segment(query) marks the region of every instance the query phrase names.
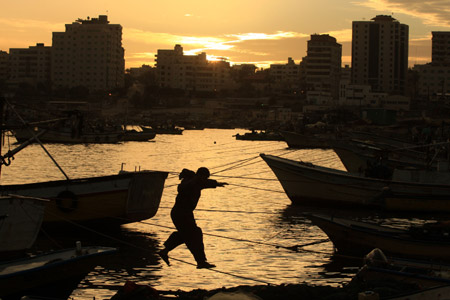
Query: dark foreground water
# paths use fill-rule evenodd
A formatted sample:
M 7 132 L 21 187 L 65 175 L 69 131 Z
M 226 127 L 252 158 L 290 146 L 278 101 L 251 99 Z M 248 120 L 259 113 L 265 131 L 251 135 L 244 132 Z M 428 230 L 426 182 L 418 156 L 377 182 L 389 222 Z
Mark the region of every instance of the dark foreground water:
M 130 142 L 114 145 L 66 145 L 48 144 L 46 147 L 70 178 L 116 174 L 122 166 L 126 170 L 142 169 L 167 171 L 171 172 L 166 182 L 160 208 L 156 216 L 146 221 L 124 225 L 119 230 L 99 232 L 82 230 L 42 235 L 36 243 L 36 247 L 51 247 L 55 249 L 75 245 L 75 241 L 79 240 L 85 245 L 116 246 L 121 250 L 90 273 L 71 294 L 74 299 L 108 299 L 128 280 L 150 285 L 159 290 L 179 290 L 188 291 L 199 288 L 209 289 L 266 283 L 276 284 L 306 282 L 312 284 L 337 286 L 351 279 L 351 273 L 339 272 L 342 266 L 360 265 L 360 260 L 342 261 L 333 257 L 332 242 L 324 242 L 303 248 L 309 251 L 294 252 L 283 247 L 305 244 L 326 239 L 326 235 L 301 215 L 307 208 L 293 207 L 269 167 L 259 158 L 260 153 L 272 154 L 343 169 L 343 165 L 332 150 L 301 150 L 293 151 L 283 142 L 259 141 L 238 141 L 232 136 L 245 130 L 230 130 L 207 129 L 199 131 L 184 131 L 183 135 L 159 135 L 151 142 Z M 176 174 L 184 168 L 195 170 L 202 166 L 208 167 L 213 174 L 211 178 L 228 182 L 229 186 L 204 191 L 195 214 L 199 226 L 203 229 L 206 252 L 209 261 L 217 265 L 216 270 L 196 269 L 194 259 L 184 245 L 170 252 L 172 266 L 165 265 L 155 254 L 172 230 L 170 211 L 176 195 L 176 186 L 179 182 Z M 38 145 L 31 145 L 17 155 L 11 166 L 2 168 L 1 184 L 21 183 L 59 179 L 65 178 Z M 344 214 L 356 214 L 384 222 L 401 224 L 407 221 L 421 221 L 413 216 L 407 218 L 391 217 L 385 219 L 374 212 L 339 212 L 335 209 L 321 208 L 322 211 Z

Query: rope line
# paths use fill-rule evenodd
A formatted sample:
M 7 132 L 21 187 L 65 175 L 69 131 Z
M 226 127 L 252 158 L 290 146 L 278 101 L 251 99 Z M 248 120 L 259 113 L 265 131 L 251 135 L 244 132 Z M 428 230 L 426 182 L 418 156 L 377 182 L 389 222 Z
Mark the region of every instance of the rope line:
M 207 268 L 208 271 L 210 271 L 227 275 L 234 277 L 252 281 L 263 283 L 269 285 L 273 285 L 270 282 L 262 280 L 235 274 L 231 273 L 232 272 L 221 271 L 217 269 L 213 268 Z M 184 263 L 192 266 L 196 266 L 196 264 L 192 263 L 176 258 L 169 256 L 169 259 Z
M 241 187 L 245 188 L 258 190 L 265 191 L 273 192 L 278 193 L 285 194 L 285 192 L 283 191 L 270 190 L 270 189 L 259 188 L 247 186 L 241 185 L 230 183 L 229 184 L 229 185 L 234 186 Z
M 281 248 L 296 252 L 301 251 L 306 251 L 308 250 L 302 249 L 298 249 L 300 248 L 311 245 L 327 242 L 329 241 L 329 239 L 325 239 L 305 244 L 296 245 L 292 246 L 284 246 L 277 244 L 262 242 L 249 240 L 247 239 L 237 238 L 219 235 L 208 233 L 202 233 L 205 235 L 215 237 L 232 240 L 246 242 L 254 244 L 262 245 L 271 246 L 278 248 Z M 165 228 L 166 229 L 177 230 L 176 228 L 164 225 L 157 224 L 146 221 L 138 221 L 139 223 L 147 225 L 151 225 L 157 227 Z M 126 220 L 125 218 L 115 217 L 115 218 L 119 219 Z M 307 251 L 309 252 L 314 252 L 316 251 Z
M 197 208 L 194 210 L 198 211 L 217 212 L 225 213 L 223 212 L 230 213 L 238 213 L 257 214 L 261 214 L 274 215 L 278 215 L 278 213 L 276 212 L 269 212 L 251 211 L 245 211 L 227 210 L 223 210 L 205 209 L 201 209 Z M 172 209 L 172 207 L 161 206 L 158 208 L 167 209 Z

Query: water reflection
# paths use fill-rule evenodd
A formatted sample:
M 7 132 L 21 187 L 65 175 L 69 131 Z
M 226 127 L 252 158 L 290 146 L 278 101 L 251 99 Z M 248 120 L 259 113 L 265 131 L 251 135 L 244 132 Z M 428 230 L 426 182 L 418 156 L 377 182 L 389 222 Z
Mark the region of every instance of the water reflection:
M 61 247 L 73 247 L 78 239 L 85 245 L 94 245 L 118 247 L 120 251 L 89 274 L 72 294 L 75 299 L 109 299 L 128 279 L 163 290 L 176 290 L 211 289 L 244 285 L 261 284 L 257 280 L 278 284 L 303 282 L 338 285 L 349 280 L 347 268 L 360 265 L 360 261 L 343 261 L 334 254 L 332 242 L 324 242 L 304 247 L 302 251 L 292 251 L 287 248 L 327 239 L 326 235 L 306 217 L 303 213 L 321 213 L 360 218 L 394 226 L 406 226 L 412 223 L 425 222 L 429 216 L 403 215 L 368 210 L 362 211 L 349 211 L 328 207 L 311 207 L 293 206 L 269 167 L 259 158 L 259 153 L 279 155 L 289 158 L 317 163 L 328 167 L 343 168 L 342 164 L 332 150 L 308 150 L 290 151 L 283 142 L 248 141 L 236 141 L 233 136 L 240 130 L 206 130 L 184 131 L 182 135 L 157 135 L 153 143 L 128 142 L 116 145 L 47 145 L 48 149 L 71 178 L 117 174 L 122 163 L 127 171 L 136 168 L 174 172 L 167 179 L 159 211 L 153 218 L 144 222 L 128 224 L 119 228 L 96 232 L 69 229 L 57 235 L 50 233 L 39 238 L 36 247 L 43 250 Z M 208 260 L 217 265 L 217 270 L 198 270 L 190 264 L 195 262 L 186 247 L 180 246 L 169 254 L 175 259 L 170 267 L 163 264 L 155 254 L 174 227 L 169 214 L 174 202 L 178 180 L 176 174 L 184 168 L 195 169 L 206 165 L 212 172 L 211 178 L 228 182 L 230 186 L 212 191 L 205 190 L 195 213 L 198 224 L 204 231 L 205 249 Z M 2 170 L 2 184 L 33 182 L 61 178 L 61 174 L 36 144 L 19 153 L 11 166 Z

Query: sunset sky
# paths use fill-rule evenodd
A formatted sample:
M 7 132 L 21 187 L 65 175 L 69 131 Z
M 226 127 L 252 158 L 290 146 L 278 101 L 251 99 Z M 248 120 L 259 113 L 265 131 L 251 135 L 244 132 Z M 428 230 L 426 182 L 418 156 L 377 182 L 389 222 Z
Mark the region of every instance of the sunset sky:
M 153 65 L 157 49 L 173 49 L 175 44 L 182 44 L 186 55 L 204 52 L 211 58 L 224 57 L 233 64 L 246 63 L 254 63 L 261 67 L 266 67 L 271 63 L 286 63 L 289 56 L 298 64 L 306 54 L 306 46 L 311 34 L 331 34 L 343 47 L 342 64 L 351 64 L 351 33 L 352 21 L 369 20 L 379 14 L 391 15 L 403 24 L 409 25 L 410 39 L 409 57 L 411 66 L 431 61 L 431 31 L 450 31 L 450 0 L 315 0 L 261 0 L 257 1 L 241 0 L 189 0 L 167 0 L 163 1 L 141 0 L 79 0 L 75 1 L 47 0 L 16 0 L 3 2 L 0 11 L 0 50 L 9 52 L 9 48 L 25 48 L 39 43 L 52 44 L 52 32 L 65 32 L 65 24 L 71 23 L 79 18 L 96 17 L 107 14 L 111 24 L 121 24 L 123 28 L 123 46 L 125 50 L 126 67 L 137 67 L 143 64 Z

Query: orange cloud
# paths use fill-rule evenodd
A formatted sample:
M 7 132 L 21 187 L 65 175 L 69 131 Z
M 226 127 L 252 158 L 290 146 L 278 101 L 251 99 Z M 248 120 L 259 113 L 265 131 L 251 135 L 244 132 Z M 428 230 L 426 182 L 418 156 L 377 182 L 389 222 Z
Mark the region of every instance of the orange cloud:
M 386 11 L 405 14 L 422 19 L 425 25 L 450 27 L 450 12 L 448 0 L 433 0 L 429 1 L 417 0 L 367 0 L 362 2 L 354 2 L 354 4 L 365 6 L 378 11 Z

